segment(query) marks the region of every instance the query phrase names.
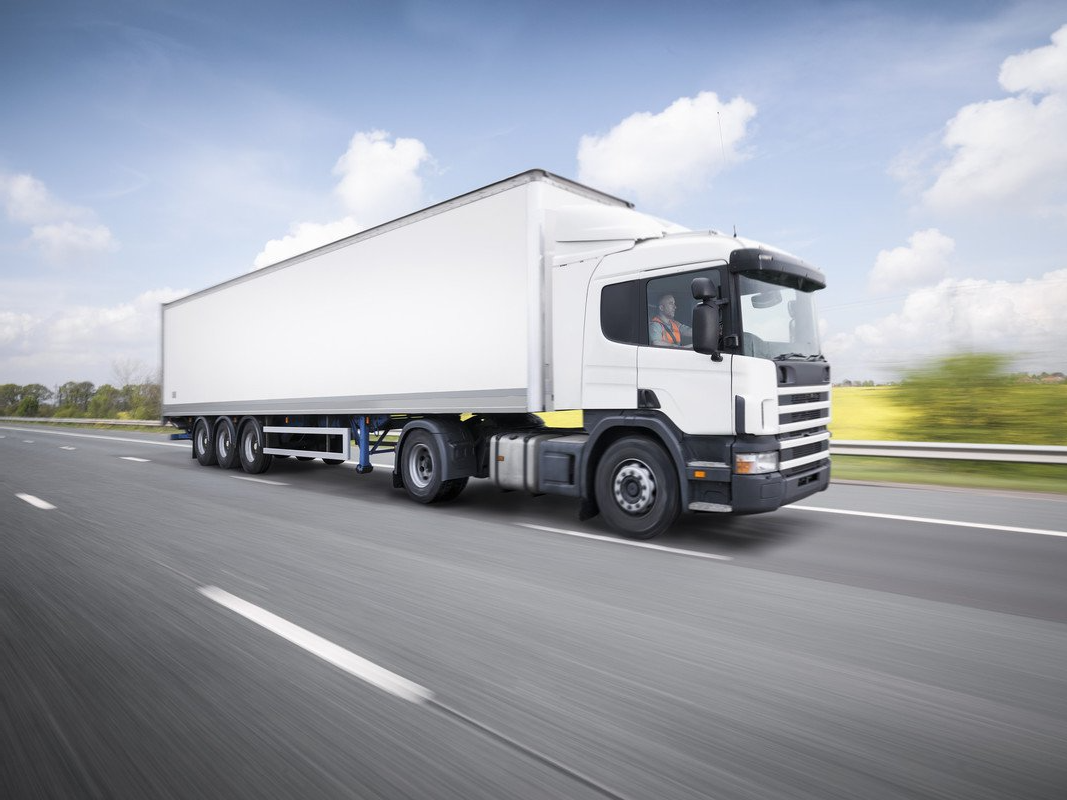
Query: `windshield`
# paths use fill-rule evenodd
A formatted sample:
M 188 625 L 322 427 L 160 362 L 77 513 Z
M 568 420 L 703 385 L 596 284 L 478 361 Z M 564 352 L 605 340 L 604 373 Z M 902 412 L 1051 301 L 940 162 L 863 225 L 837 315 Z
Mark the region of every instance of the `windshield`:
M 765 274 L 765 279 L 757 279 L 739 274 L 743 333 L 742 354 L 748 356 L 772 359 L 801 359 L 822 360 L 817 327 L 813 294 L 773 283 L 773 273 Z

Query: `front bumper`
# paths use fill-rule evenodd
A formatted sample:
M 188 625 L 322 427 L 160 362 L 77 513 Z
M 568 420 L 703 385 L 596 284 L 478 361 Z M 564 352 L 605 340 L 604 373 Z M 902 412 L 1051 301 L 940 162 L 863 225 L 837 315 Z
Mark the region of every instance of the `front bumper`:
M 788 477 L 778 473 L 762 475 L 733 475 L 731 483 L 731 505 L 733 513 L 746 514 L 768 512 L 797 501 L 828 488 L 830 477 L 830 461 L 828 459 L 815 465 L 811 469 Z

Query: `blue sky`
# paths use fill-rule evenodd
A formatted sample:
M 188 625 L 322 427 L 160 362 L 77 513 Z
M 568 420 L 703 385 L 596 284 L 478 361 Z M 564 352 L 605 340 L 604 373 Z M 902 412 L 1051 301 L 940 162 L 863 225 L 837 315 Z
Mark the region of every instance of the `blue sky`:
M 926 358 L 956 349 L 1005 350 L 1022 369 L 1067 371 L 1067 15 L 1061 2 L 543 2 L 216 2 L 5 0 L 0 12 L 0 382 L 113 381 L 117 365 L 158 364 L 158 303 L 241 274 L 290 253 L 537 166 L 634 200 L 639 208 L 697 229 L 731 230 L 787 249 L 826 271 L 831 284 L 820 299 L 825 348 L 839 379 L 889 379 Z

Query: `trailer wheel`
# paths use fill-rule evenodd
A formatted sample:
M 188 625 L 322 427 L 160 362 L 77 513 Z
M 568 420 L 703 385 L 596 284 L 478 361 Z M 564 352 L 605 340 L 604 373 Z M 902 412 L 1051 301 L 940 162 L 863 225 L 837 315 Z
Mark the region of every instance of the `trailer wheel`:
M 237 434 L 234 424 L 228 417 L 221 417 L 216 424 L 214 440 L 215 451 L 218 464 L 224 469 L 232 469 L 239 465 Z
M 248 474 L 259 474 L 265 472 L 270 466 L 272 459 L 271 455 L 263 453 L 263 447 L 265 439 L 261 424 L 256 419 L 248 419 L 241 428 L 238 450 L 241 466 Z
M 336 466 L 340 465 L 344 463 L 344 459 L 331 459 L 323 458 L 322 460 L 324 464 L 332 466 Z
M 439 455 L 431 434 L 423 430 L 414 430 L 406 439 L 401 456 L 401 470 L 404 488 L 413 500 L 425 504 L 450 500 L 456 497 L 466 485 L 467 477 L 442 481 L 442 472 Z
M 678 477 L 669 458 L 659 445 L 643 437 L 627 437 L 612 444 L 600 459 L 594 481 L 596 499 L 601 512 L 610 526 L 625 536 L 636 539 L 649 539 L 661 534 L 671 526 L 680 512 Z
M 211 466 L 217 463 L 213 439 L 209 425 L 206 419 L 201 418 L 195 422 L 193 434 L 193 446 L 196 459 L 201 466 Z

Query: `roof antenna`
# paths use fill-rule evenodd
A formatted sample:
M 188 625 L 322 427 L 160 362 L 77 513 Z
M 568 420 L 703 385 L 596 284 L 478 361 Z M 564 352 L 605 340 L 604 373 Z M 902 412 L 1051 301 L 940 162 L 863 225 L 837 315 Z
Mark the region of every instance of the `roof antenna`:
M 724 170 L 727 163 L 727 157 L 725 149 L 723 131 L 721 117 L 721 111 L 717 111 L 717 118 L 720 136 L 720 143 Z M 733 237 L 737 238 L 736 222 L 733 226 Z

